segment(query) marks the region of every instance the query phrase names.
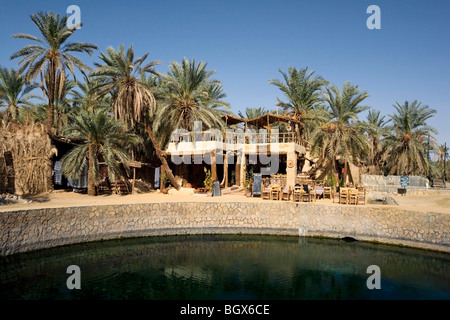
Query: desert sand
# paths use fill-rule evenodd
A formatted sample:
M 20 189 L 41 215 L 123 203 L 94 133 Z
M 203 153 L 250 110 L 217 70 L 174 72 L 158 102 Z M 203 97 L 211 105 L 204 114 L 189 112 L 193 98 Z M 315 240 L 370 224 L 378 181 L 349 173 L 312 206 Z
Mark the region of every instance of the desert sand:
M 59 208 L 80 206 L 111 205 L 142 203 L 165 202 L 248 202 L 274 201 L 276 200 L 263 200 L 259 197 L 248 197 L 242 192 L 237 192 L 223 195 L 219 197 L 213 197 L 202 194 L 187 194 L 183 191 L 176 194 L 163 194 L 157 191 L 150 192 L 131 195 L 101 195 L 96 197 L 92 197 L 85 194 L 63 191 L 57 191 L 51 193 L 28 197 L 22 200 L 17 201 L 17 203 L 0 205 L 0 212 L 14 211 L 31 209 L 46 208 Z M 450 213 L 450 191 L 443 194 L 392 196 L 399 205 L 365 204 L 369 207 L 376 207 L 404 209 L 426 212 L 437 212 Z M 332 206 L 342 206 L 342 204 L 334 203 L 328 199 L 320 199 L 312 203 L 325 204 Z

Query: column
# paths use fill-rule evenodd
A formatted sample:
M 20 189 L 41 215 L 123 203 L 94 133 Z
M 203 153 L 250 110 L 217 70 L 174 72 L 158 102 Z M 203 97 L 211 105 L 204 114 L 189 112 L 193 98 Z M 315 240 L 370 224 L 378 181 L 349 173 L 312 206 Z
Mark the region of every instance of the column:
M 240 185 L 243 185 L 245 181 L 246 177 L 246 168 L 247 170 L 246 156 L 244 152 L 243 151 L 241 159 L 240 174 Z
M 287 164 L 286 168 L 287 174 L 287 185 L 293 187 L 295 186 L 295 182 L 297 174 L 297 155 L 295 151 L 291 152 L 287 152 Z

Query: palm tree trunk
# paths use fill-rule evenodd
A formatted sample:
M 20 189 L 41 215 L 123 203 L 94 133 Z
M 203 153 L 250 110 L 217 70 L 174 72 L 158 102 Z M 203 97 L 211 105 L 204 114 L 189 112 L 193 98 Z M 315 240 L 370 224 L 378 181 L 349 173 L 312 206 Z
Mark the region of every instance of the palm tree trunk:
M 88 178 L 88 195 L 91 196 L 95 196 L 96 194 L 95 186 L 94 173 L 93 175 L 94 169 L 94 159 L 93 161 L 94 153 L 94 148 L 93 144 L 90 144 L 89 147 L 89 159 Z
M 176 190 L 180 190 L 181 187 L 176 180 L 168 164 L 164 153 L 161 149 L 151 129 L 148 125 L 146 120 L 144 120 L 144 122 L 145 130 L 149 137 L 156 151 L 156 153 L 162 164 L 163 168 L 166 173 L 168 178 L 171 183 L 176 189 Z
M 343 178 L 344 184 L 346 187 L 349 182 L 348 179 L 349 175 L 348 173 L 349 167 L 347 159 L 345 159 L 344 162 L 344 174 Z
M 218 180 L 217 172 L 217 168 L 215 152 L 213 150 L 211 153 L 211 175 L 214 181 Z
M 47 131 L 49 132 L 53 132 L 54 120 L 54 103 L 56 83 L 56 75 L 55 64 L 54 59 L 51 59 L 50 65 L 49 76 L 49 81 L 47 84 L 48 101 L 47 120 Z
M 299 124 L 295 124 L 295 135 L 296 143 L 300 145 L 304 145 L 302 144 L 301 135 L 300 129 L 298 125 Z

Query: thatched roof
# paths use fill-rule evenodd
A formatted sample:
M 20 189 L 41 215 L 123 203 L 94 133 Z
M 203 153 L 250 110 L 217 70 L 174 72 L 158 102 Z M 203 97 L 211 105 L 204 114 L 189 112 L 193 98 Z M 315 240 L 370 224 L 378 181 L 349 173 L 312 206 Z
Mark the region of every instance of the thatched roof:
M 227 114 L 222 116 L 222 120 L 226 123 L 226 126 L 242 123 L 245 123 L 249 120 L 241 118 L 231 114 Z
M 247 121 L 247 125 L 252 125 L 258 127 L 263 127 L 268 126 L 273 123 L 279 122 L 288 123 L 294 123 L 298 124 L 302 127 L 302 123 L 296 119 L 292 117 L 283 115 L 279 115 L 270 113 L 266 113 L 268 114 L 265 114 Z
M 226 126 L 242 123 L 247 127 L 247 125 L 251 125 L 257 127 L 264 127 L 276 122 L 300 124 L 298 125 L 303 126 L 302 122 L 293 117 L 288 116 L 284 115 L 280 115 L 271 113 L 267 113 L 261 116 L 251 119 L 244 119 L 231 114 L 227 114 L 222 116 L 222 120 L 226 123 Z

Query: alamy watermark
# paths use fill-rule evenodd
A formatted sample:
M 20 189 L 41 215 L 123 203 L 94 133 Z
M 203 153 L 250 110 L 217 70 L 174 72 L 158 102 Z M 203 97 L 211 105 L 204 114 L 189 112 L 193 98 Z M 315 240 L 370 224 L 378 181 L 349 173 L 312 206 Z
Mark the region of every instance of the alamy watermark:
M 381 270 L 379 266 L 375 265 L 370 265 L 367 269 L 367 273 L 372 275 L 368 277 L 368 278 L 366 282 L 367 288 L 371 290 L 375 289 L 380 290 L 381 288 Z
M 67 7 L 66 13 L 69 14 L 66 25 L 68 29 L 80 29 L 82 25 L 81 24 L 81 10 L 79 6 L 75 5 L 69 5 L 71 6 Z
M 366 24 L 367 28 L 370 30 L 378 29 L 377 30 L 381 29 L 381 10 L 379 6 L 375 5 L 371 5 L 367 8 L 366 12 L 367 14 L 371 14 L 371 16 L 367 19 Z
M 75 265 L 70 265 L 67 269 L 66 273 L 71 274 L 66 281 L 66 285 L 69 290 L 75 290 L 73 289 L 81 290 L 81 270 L 79 266 Z M 375 289 L 380 290 L 381 288 L 381 270 L 379 266 L 375 265 L 371 265 L 367 267 L 366 273 L 371 274 L 366 281 L 366 285 L 369 290 Z
M 69 290 L 73 290 L 75 289 L 80 290 L 81 288 L 81 270 L 79 266 L 75 265 L 70 265 L 67 269 L 66 273 L 72 275 L 67 278 L 66 285 Z
M 371 14 L 366 21 L 366 25 L 368 29 L 372 30 L 376 29 L 377 30 L 381 29 L 381 8 L 377 5 L 370 5 L 366 11 L 367 14 Z M 72 29 L 80 29 L 82 25 L 81 22 L 81 10 L 79 6 L 75 5 L 71 5 L 67 7 L 66 13 L 69 15 L 67 21 L 67 28 Z

